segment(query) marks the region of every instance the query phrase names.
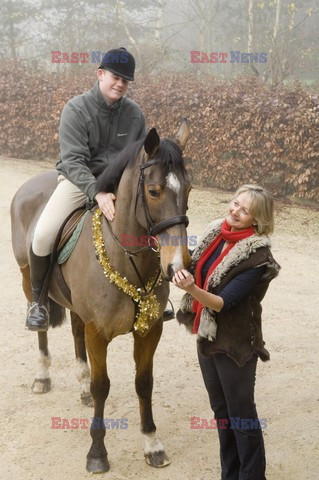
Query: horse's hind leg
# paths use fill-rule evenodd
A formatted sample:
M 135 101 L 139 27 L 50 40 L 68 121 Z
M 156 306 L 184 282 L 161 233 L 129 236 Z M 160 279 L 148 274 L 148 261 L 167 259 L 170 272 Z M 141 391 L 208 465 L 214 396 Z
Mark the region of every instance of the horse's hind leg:
M 48 341 L 47 332 L 38 332 L 39 357 L 38 362 L 38 366 L 36 376 L 31 388 L 33 393 L 41 394 L 49 392 L 51 389 L 51 381 L 49 372 L 49 368 L 51 364 L 51 356 L 48 349 Z M 24 293 L 29 303 L 33 302 L 32 301 L 32 297 L 30 275 L 30 271 L 29 266 L 25 266 L 27 267 L 21 268 L 22 278 L 22 285 Z
M 106 361 L 107 346 L 108 342 L 98 331 L 93 323 L 85 324 L 85 338 L 91 366 L 91 393 L 94 400 L 94 416 L 91 427 L 90 432 L 92 439 L 92 444 L 87 456 L 87 462 L 86 467 L 89 472 L 96 473 L 105 472 L 109 470 L 109 464 L 107 456 L 107 452 L 104 443 L 105 430 L 104 419 L 104 409 L 105 401 L 108 395 L 110 386 L 110 381 L 107 374 Z
M 145 337 L 141 337 L 134 332 L 134 358 L 136 365 L 136 374 L 135 381 L 136 391 L 139 398 L 141 422 L 141 429 L 145 439 L 144 455 L 147 463 L 154 467 L 163 467 L 171 463 L 165 453 L 163 445 L 156 436 L 156 427 L 153 420 L 152 407 L 153 371 L 153 357 L 162 333 L 163 324 L 160 322 L 153 326 L 149 333 Z
M 93 402 L 92 397 L 90 391 L 90 371 L 88 366 L 86 350 L 85 339 L 85 324 L 77 314 L 71 311 L 70 314 L 71 318 L 72 332 L 74 339 L 75 352 L 77 365 L 76 366 L 76 375 L 79 382 L 81 386 L 81 400 L 84 405 L 93 407 Z

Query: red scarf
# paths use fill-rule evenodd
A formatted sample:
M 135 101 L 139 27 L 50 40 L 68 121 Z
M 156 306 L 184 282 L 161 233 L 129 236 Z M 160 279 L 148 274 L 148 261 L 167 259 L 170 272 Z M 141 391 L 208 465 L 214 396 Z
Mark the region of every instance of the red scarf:
M 238 241 L 246 238 L 254 234 L 255 230 L 251 227 L 238 231 L 232 231 L 225 219 L 221 227 L 221 231 L 202 254 L 196 266 L 195 277 L 195 284 L 200 288 L 207 290 L 207 284 L 209 278 L 217 266 Z M 202 284 L 202 269 L 206 262 L 217 248 L 223 239 L 229 243 L 225 249 L 217 258 L 210 267 L 207 273 L 203 287 Z M 197 333 L 199 328 L 200 318 L 203 306 L 194 298 L 192 310 L 196 314 L 193 327 L 193 333 Z

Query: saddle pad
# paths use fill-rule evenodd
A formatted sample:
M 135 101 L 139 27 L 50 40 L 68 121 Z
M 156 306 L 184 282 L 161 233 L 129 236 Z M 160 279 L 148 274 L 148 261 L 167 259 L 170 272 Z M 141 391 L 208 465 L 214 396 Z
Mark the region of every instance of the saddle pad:
M 76 227 L 70 238 L 67 242 L 63 247 L 59 253 L 58 260 L 58 264 L 62 264 L 68 259 L 72 252 L 80 236 L 82 229 L 85 217 L 88 212 L 86 212 L 82 217 Z

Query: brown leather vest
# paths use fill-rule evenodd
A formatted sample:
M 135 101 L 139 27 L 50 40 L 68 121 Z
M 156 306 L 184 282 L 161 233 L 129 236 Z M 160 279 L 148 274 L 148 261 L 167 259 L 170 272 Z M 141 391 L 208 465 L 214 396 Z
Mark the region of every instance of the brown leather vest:
M 217 295 L 225 286 L 230 280 L 243 271 L 263 265 L 266 265 L 266 272 L 250 293 L 245 297 L 234 307 L 227 311 L 216 313 L 217 331 L 216 340 L 213 342 L 199 337 L 198 346 L 200 352 L 206 356 L 219 353 L 225 353 L 236 362 L 237 366 L 243 366 L 255 354 L 259 356 L 263 362 L 270 359 L 269 353 L 265 348 L 262 334 L 261 319 L 262 308 L 260 303 L 264 296 L 268 288 L 270 282 L 278 273 L 280 267 L 274 259 L 268 247 L 261 247 L 226 273 L 219 284 L 209 291 Z M 177 320 L 189 328 L 193 321 L 195 315 L 190 312 L 182 312 L 180 309 L 177 313 Z

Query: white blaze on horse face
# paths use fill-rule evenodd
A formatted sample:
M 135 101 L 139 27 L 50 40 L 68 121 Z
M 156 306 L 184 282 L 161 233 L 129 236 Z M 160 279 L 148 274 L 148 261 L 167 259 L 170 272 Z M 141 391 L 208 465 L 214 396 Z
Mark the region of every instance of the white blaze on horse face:
M 185 268 L 185 266 L 183 260 L 183 251 L 181 246 L 180 246 L 176 249 L 171 265 L 173 269 L 174 273 L 180 270 Z
M 155 432 L 151 432 L 153 433 L 143 434 L 145 442 L 144 449 L 144 453 L 147 454 L 163 451 L 164 451 L 164 448 L 162 444 L 158 439 L 156 436 Z
M 177 206 L 178 204 L 178 195 L 180 191 L 181 187 L 180 183 L 177 177 L 174 173 L 170 172 L 167 176 L 166 179 L 166 183 L 167 187 L 171 189 L 177 196 Z

